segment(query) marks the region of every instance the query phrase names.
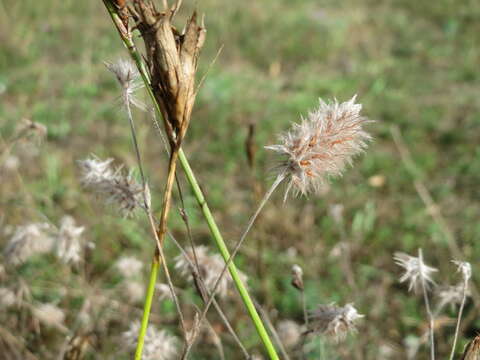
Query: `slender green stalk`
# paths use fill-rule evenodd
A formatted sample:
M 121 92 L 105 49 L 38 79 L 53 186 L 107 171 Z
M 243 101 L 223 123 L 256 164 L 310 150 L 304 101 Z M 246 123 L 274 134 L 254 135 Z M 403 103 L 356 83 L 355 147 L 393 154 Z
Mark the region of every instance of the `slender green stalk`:
M 157 256 L 154 256 L 151 267 L 150 275 L 149 280 L 144 306 L 142 318 L 140 331 L 136 350 L 135 355 L 135 360 L 142 360 L 142 355 L 145 337 L 147 331 L 149 319 L 155 287 L 156 282 L 158 273 L 159 265 L 159 261 Z
M 228 269 L 231 275 L 244 304 L 246 307 L 260 337 L 271 359 L 279 359 L 273 344 L 271 340 L 248 292 L 240 277 L 236 267 L 232 260 L 228 249 L 218 228 L 201 190 L 197 182 L 193 172 L 183 151 L 180 148 L 179 155 L 179 160 L 185 172 L 187 179 L 191 186 L 194 194 L 200 206 L 205 219 L 209 227 L 211 233 L 222 256 L 228 265 Z
M 259 335 L 271 359 L 275 360 L 279 359 L 274 346 L 271 340 L 247 290 L 241 279 L 234 263 L 230 260 L 230 254 L 217 225 L 214 219 L 187 159 L 181 147 L 178 152 L 178 158 L 186 175 L 187 179 L 200 206 L 204 217 L 206 221 L 217 246 L 222 256 L 226 262 L 229 262 L 228 267 L 229 271 Z M 131 38 L 123 25 L 115 7 L 107 0 L 103 1 L 130 55 L 135 62 L 141 75 L 148 93 L 155 107 L 156 112 L 160 115 L 162 114 L 151 88 L 148 73 L 144 63 Z M 149 285 L 148 289 L 151 290 L 151 295 L 148 291 L 144 309 L 144 315 L 142 319 L 142 327 L 139 336 L 135 360 L 141 360 L 141 354 L 153 296 L 154 286 L 152 288 L 151 283 L 155 283 L 158 270 L 158 262 L 155 266 L 155 258 L 152 266 Z

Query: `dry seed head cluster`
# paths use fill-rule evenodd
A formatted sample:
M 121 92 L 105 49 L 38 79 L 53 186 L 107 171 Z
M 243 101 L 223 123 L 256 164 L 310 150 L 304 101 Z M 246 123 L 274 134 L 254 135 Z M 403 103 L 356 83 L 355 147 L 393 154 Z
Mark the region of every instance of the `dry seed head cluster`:
M 192 271 L 191 264 L 195 265 L 198 260 L 199 275 L 203 280 L 208 291 L 212 291 L 214 287 L 218 277 L 222 272 L 225 265 L 223 258 L 217 254 L 209 254 L 207 246 L 197 246 L 195 249 L 196 260 L 191 248 L 186 251 L 187 260 L 183 254 L 175 257 L 175 268 L 179 270 L 180 274 L 190 280 L 192 280 Z M 221 297 L 225 297 L 228 293 L 229 288 L 232 286 L 232 279 L 230 273 L 227 271 L 220 281 L 217 290 L 217 294 Z M 242 282 L 246 283 L 247 276 L 241 272 L 239 272 Z
M 371 138 L 369 134 L 363 130 L 362 126 L 370 120 L 360 115 L 362 105 L 355 103 L 356 95 L 351 100 L 341 103 L 336 101 L 327 103 L 321 100 L 318 108 L 310 113 L 300 124 L 294 124 L 291 130 L 280 137 L 280 144 L 265 147 L 286 157 L 279 168 L 280 174 L 286 176 L 289 181 L 285 197 L 293 185 L 297 193 L 306 194 L 319 191 L 329 178 L 340 176 L 347 165 L 352 163 L 353 157 L 363 151 L 367 147 L 367 143 Z
M 131 216 L 136 209 L 145 206 L 143 195 L 143 188 L 141 184 L 136 181 L 131 172 L 124 174 L 122 166 L 114 169 L 112 163 L 114 159 L 108 159 L 103 161 L 93 156 L 85 160 L 79 161 L 81 172 L 81 180 L 84 185 L 105 198 L 107 203 L 113 204 L 117 206 L 121 214 L 126 217 Z
M 309 314 L 309 318 L 311 323 L 311 330 L 315 333 L 327 336 L 327 338 L 337 341 L 344 339 L 349 331 L 355 331 L 356 329 L 355 324 L 358 319 L 364 317 L 364 315 L 359 314 L 353 304 L 347 304 L 342 307 L 337 306 L 333 303 L 328 305 L 318 305 L 317 309 L 316 309 Z
M 4 250 L 4 254 L 8 262 L 15 265 L 25 262 L 29 258 L 34 255 L 49 252 L 52 248 L 54 240 L 53 233 L 54 229 L 49 223 L 32 223 L 30 224 L 18 226 L 13 234 Z
M 34 255 L 47 253 L 53 251 L 60 260 L 67 264 L 77 264 L 81 261 L 84 244 L 83 240 L 81 236 L 85 230 L 84 227 L 76 226 L 75 220 L 69 216 L 65 216 L 60 220 L 60 225 L 58 229 L 48 223 L 34 223 L 18 226 L 15 230 L 4 250 L 4 255 L 10 264 L 17 265 L 24 262 Z

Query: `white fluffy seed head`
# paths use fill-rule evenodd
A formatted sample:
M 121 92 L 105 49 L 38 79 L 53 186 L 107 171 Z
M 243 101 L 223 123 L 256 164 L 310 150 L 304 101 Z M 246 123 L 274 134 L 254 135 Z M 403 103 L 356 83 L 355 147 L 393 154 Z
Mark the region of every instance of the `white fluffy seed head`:
M 113 159 L 111 158 L 103 161 L 94 155 L 84 160 L 78 161 L 82 174 L 81 182 L 86 186 L 94 186 L 100 183 L 104 182 L 113 181 L 115 172 L 112 166 Z
M 436 291 L 436 295 L 439 300 L 438 308 L 440 309 L 447 305 L 451 305 L 453 309 L 453 307 L 457 305 L 461 304 L 463 298 L 464 284 L 460 284 L 453 286 L 445 286 L 439 287 Z M 470 293 L 468 289 L 464 289 L 466 290 L 466 296 L 470 296 Z
M 0 304 L 3 308 L 7 308 L 12 306 L 16 304 L 18 299 L 16 295 L 13 291 L 8 288 L 4 287 L 0 287 Z
M 453 260 L 452 261 L 457 267 L 457 271 L 461 273 L 463 278 L 464 282 L 468 282 L 472 275 L 472 271 L 471 264 L 468 262 Z
M 146 107 L 135 97 L 134 93 L 143 86 L 143 83 L 141 82 L 140 75 L 134 63 L 128 60 L 123 59 L 119 59 L 113 63 L 105 62 L 107 69 L 111 71 L 116 77 L 122 89 L 122 97 L 124 101 L 130 103 L 135 106 L 143 110 Z
M 287 348 L 292 348 L 299 343 L 302 333 L 301 326 L 294 321 L 290 320 L 283 320 L 278 323 L 277 327 L 277 331 L 280 338 L 281 343 Z
M 140 207 L 144 207 L 145 203 L 143 195 L 143 186 L 135 180 L 132 171 L 126 174 L 121 167 L 114 169 L 112 163 L 113 159 L 101 160 L 95 156 L 79 161 L 81 171 L 81 182 L 96 193 L 105 198 L 106 202 L 117 206 L 121 214 L 126 217 L 130 216 Z
M 157 283 L 155 286 L 156 290 L 158 295 L 157 296 L 160 301 L 162 301 L 166 299 L 173 300 L 172 294 L 168 285 L 164 283 Z
M 143 359 L 148 360 L 171 360 L 177 357 L 179 340 L 164 330 L 158 330 L 154 325 L 149 325 L 145 337 L 144 342 Z M 137 339 L 140 327 L 140 322 L 135 322 L 130 325 L 129 330 L 123 333 L 123 338 L 130 349 L 134 349 L 137 343 Z
M 47 223 L 33 223 L 25 225 L 18 226 L 11 237 L 4 251 L 4 255 L 8 262 L 14 265 L 17 265 L 26 261 L 27 259 L 36 254 L 45 253 L 51 251 L 54 241 L 53 227 Z
M 336 101 L 328 103 L 321 100 L 318 108 L 310 113 L 300 124 L 294 124 L 291 130 L 280 137 L 280 144 L 265 147 L 284 156 L 284 160 L 279 167 L 279 173 L 288 178 L 289 182 L 286 193 L 285 198 L 291 187 L 295 186 L 295 192 L 305 195 L 312 192 L 318 192 L 330 177 L 339 177 L 347 165 L 351 164 L 354 156 L 364 151 L 372 137 L 361 127 L 370 120 L 360 115 L 362 105 L 355 103 L 356 95 L 351 100 L 341 103 Z
M 186 251 L 188 257 L 188 261 L 183 254 L 180 255 L 175 258 L 175 267 L 180 273 L 184 277 L 191 281 L 193 278 L 191 264 L 195 264 L 198 260 L 199 274 L 203 280 L 208 291 L 212 291 L 214 287 L 218 277 L 221 273 L 225 265 L 225 263 L 221 256 L 217 254 L 209 254 L 207 246 L 197 246 L 195 248 L 196 260 L 193 252 L 191 248 Z M 232 286 L 232 279 L 230 274 L 227 270 L 219 283 L 217 290 L 217 294 L 221 297 L 225 297 L 228 293 L 229 288 Z M 243 282 L 246 282 L 247 276 L 240 272 L 240 276 Z
M 56 254 L 65 264 L 78 264 L 82 259 L 82 254 L 84 246 L 84 242 L 81 236 L 86 228 L 76 225 L 75 219 L 70 216 L 64 216 L 60 222 L 60 227 L 56 239 Z
M 309 318 L 311 322 L 311 331 L 318 334 L 324 335 L 328 338 L 336 341 L 343 340 L 349 332 L 356 330 L 355 323 L 359 319 L 365 316 L 360 314 L 352 304 L 347 304 L 342 307 L 337 306 L 333 303 L 328 305 L 318 305 L 316 309 L 309 314 Z
M 63 310 L 53 304 L 45 303 L 46 304 L 41 304 L 33 308 L 33 314 L 36 318 L 47 326 L 56 327 L 61 329 L 65 329 L 64 322 L 65 318 L 65 314 Z
M 432 278 L 433 273 L 438 271 L 437 269 L 426 265 L 423 260 L 418 257 L 414 257 L 404 253 L 398 252 L 394 254 L 394 260 L 397 265 L 401 266 L 405 270 L 404 274 L 400 277 L 400 282 L 409 281 L 409 291 L 414 290 L 418 292 L 422 285 L 423 280 L 427 289 L 430 287 L 430 284 L 435 285 L 435 283 Z
M 121 284 L 122 295 L 126 298 L 128 302 L 132 303 L 141 303 L 142 301 L 145 297 L 145 288 L 143 284 L 137 281 L 131 280 L 126 280 Z
M 115 263 L 115 267 L 122 276 L 126 278 L 130 278 L 139 275 L 142 270 L 143 266 L 142 262 L 136 258 L 131 256 L 123 256 Z

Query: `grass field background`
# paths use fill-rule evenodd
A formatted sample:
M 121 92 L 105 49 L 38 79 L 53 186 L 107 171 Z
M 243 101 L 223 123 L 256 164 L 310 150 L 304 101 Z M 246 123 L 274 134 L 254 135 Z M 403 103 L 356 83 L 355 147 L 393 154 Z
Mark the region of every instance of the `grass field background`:
M 400 272 L 391 259 L 395 250 L 414 254 L 421 246 L 427 263 L 441 269 L 435 281 L 440 284 L 458 281 L 445 231 L 430 215 L 439 210 L 464 258 L 473 264 L 473 283 L 479 284 L 477 259 L 480 255 L 480 141 L 479 64 L 480 4 L 474 0 L 403 1 L 287 1 L 233 2 L 202 0 L 195 5 L 206 15 L 207 39 L 201 58 L 200 73 L 209 71 L 197 101 L 184 147 L 229 245 L 237 239 L 262 194 L 272 181 L 276 159 L 262 147 L 276 142 L 276 135 L 318 104 L 318 98 L 346 100 L 357 94 L 365 115 L 377 121 L 367 127 L 376 139 L 341 179 L 335 179 L 321 196 L 290 199 L 284 205 L 282 190 L 268 204 L 236 262 L 250 277 L 249 285 L 276 322 L 284 318 L 302 322 L 302 310 L 298 295 L 290 285 L 290 267 L 297 262 L 305 269 L 307 304 L 353 302 L 365 317 L 359 326 L 359 332 L 343 343 L 325 345 L 326 359 L 405 359 L 405 340 L 420 336 L 428 326 L 421 297 L 407 293 L 407 287 L 398 283 Z M 26 118 L 48 126 L 48 137 L 33 150 L 21 144 L 13 148 L 9 156 L 16 156 L 19 165 L 12 170 L 0 163 L 0 231 L 0 244 L 7 244 L 9 227 L 39 221 L 57 223 L 64 214 L 72 215 L 85 229 L 85 237 L 97 246 L 87 254 L 82 270 L 68 268 L 48 256 L 37 256 L 0 279 L 5 287 L 20 276 L 31 289 L 33 303 L 54 302 L 67 313 L 66 327 L 70 327 L 90 290 L 103 291 L 128 306 L 102 323 L 103 314 L 95 316 L 100 329 L 86 354 L 87 359 L 128 359 L 129 353 L 122 350 L 120 336 L 130 322 L 141 317 L 142 301 L 132 302 L 115 289 L 120 280 L 110 267 L 120 256 L 133 255 L 148 264 L 154 247 L 144 218 L 123 219 L 100 203 L 80 185 L 76 161 L 93 154 L 135 167 L 128 124 L 120 107 L 118 85 L 102 63 L 127 56 L 101 1 L 2 1 L 0 8 L 0 150 L 8 144 L 20 120 Z M 135 115 L 156 211 L 160 209 L 166 162 L 164 147 L 148 115 L 137 111 Z M 0 310 L 4 329 L 23 338 L 28 349 L 40 359 L 54 359 L 64 336 L 52 329 L 31 332 L 17 313 Z M 247 347 L 262 350 L 238 299 L 224 304 Z M 199 244 L 213 244 L 194 199 L 179 172 L 195 241 Z M 456 312 L 448 309 L 441 316 L 436 332 L 439 358 L 445 358 L 451 348 Z M 459 349 L 480 330 L 478 307 L 468 300 Z M 153 323 L 178 333 L 173 305 L 169 302 L 155 303 Z M 405 167 L 391 135 L 392 125 L 400 129 L 415 164 Z M 250 124 L 255 125 L 255 159 L 253 168 L 248 166 L 245 145 Z M 173 211 L 169 226 L 180 241 L 186 244 L 185 228 L 177 211 Z M 174 275 L 185 303 L 200 303 L 186 282 Z M 425 206 L 413 182 L 424 183 L 436 203 L 436 208 Z M 217 358 L 206 339 L 196 347 L 193 359 Z M 344 227 L 337 225 L 331 215 L 332 205 L 344 205 Z M 226 334 L 224 342 L 227 359 L 237 359 L 234 345 Z M 186 0 L 178 24 L 195 4 Z M 178 255 L 175 245 L 165 243 L 169 258 Z M 417 359 L 427 359 L 428 349 L 422 346 Z M 212 312 L 211 322 L 222 325 Z M 320 357 L 314 348 L 309 358 Z M 148 265 L 140 281 L 146 282 Z M 221 47 L 218 59 L 210 65 Z

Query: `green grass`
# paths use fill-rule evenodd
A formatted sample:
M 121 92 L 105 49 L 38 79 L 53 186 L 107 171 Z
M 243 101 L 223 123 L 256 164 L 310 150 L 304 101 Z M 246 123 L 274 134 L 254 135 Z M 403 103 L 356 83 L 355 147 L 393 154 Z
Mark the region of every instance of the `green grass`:
M 273 156 L 262 147 L 275 141 L 275 135 L 316 105 L 319 97 L 346 100 L 356 93 L 367 116 L 378 121 L 368 127 L 376 139 L 369 149 L 341 179 L 334 180 L 328 193 L 319 197 L 293 199 L 283 206 L 281 190 L 274 196 L 248 240 L 237 262 L 251 277 L 250 285 L 263 303 L 278 310 L 278 319 L 291 318 L 301 321 L 302 311 L 295 292 L 289 285 L 289 266 L 298 262 L 305 267 L 308 304 L 336 301 L 342 304 L 353 300 L 360 312 L 367 315 L 360 332 L 343 347 L 327 345 L 328 353 L 341 358 L 375 359 L 379 346 L 388 342 L 400 350 L 393 358 L 403 358 L 403 339 L 410 334 L 419 335 L 426 318 L 421 303 L 397 284 L 398 272 L 390 256 L 397 250 L 413 253 L 422 246 L 427 261 L 441 269 L 440 283 L 456 281 L 444 236 L 430 218 L 398 154 L 388 131 L 391 124 L 400 126 L 417 168 L 417 178 L 424 181 L 456 236 L 466 259 L 472 262 L 476 284 L 476 258 L 480 257 L 478 186 L 480 180 L 479 49 L 476 43 L 480 29 L 480 6 L 474 1 L 322 1 L 307 0 L 297 3 L 273 0 L 247 4 L 206 0 L 197 5 L 206 14 L 207 40 L 201 59 L 201 73 L 205 72 L 221 45 L 224 49 L 211 69 L 200 92 L 184 146 L 227 241 L 232 245 L 255 207 L 254 181 L 265 189 L 272 180 Z M 7 141 L 19 119 L 28 118 L 46 125 L 50 131 L 37 156 L 25 157 L 17 147 L 12 152 L 20 157 L 21 184 L 14 174 L 0 173 L 1 223 L 15 225 L 47 218 L 56 224 L 63 214 L 70 214 L 87 227 L 86 237 L 97 245 L 87 264 L 89 279 L 106 287 L 114 285 L 114 279 L 105 272 L 118 257 L 125 253 L 137 255 L 148 264 L 153 245 L 142 217 L 131 220 L 119 219 L 111 209 L 106 209 L 80 187 L 75 161 L 93 153 L 135 166 L 127 122 L 119 108 L 117 84 L 101 62 L 127 56 L 100 2 L 54 1 L 0 2 L 0 90 L 0 132 Z M 60 305 L 73 313 L 80 304 L 55 290 L 41 292 L 46 284 L 65 284 L 66 278 L 58 279 L 58 273 L 69 272 L 59 264 L 39 259 L 18 269 L 30 286 L 40 289 L 32 293 L 35 301 L 60 301 Z M 147 116 L 137 113 L 139 137 L 153 193 L 160 193 L 166 173 L 166 160 L 162 144 Z M 342 237 L 328 213 L 330 204 L 344 204 L 347 236 L 353 242 L 352 267 L 360 293 L 348 287 L 340 260 L 328 255 Z M 208 231 L 192 197 L 184 183 L 185 198 L 196 242 L 211 244 Z M 109 356 L 126 324 L 112 322 L 95 348 L 98 355 Z M 236 313 L 234 324 L 247 345 L 262 349 L 239 303 L 233 303 Z M 254 170 L 248 168 L 244 146 L 249 123 L 256 124 L 257 155 Z M 438 332 L 440 354 L 448 354 L 454 326 L 443 326 Z M 470 318 L 465 334 L 471 337 L 480 327 L 470 302 L 465 315 Z M 181 219 L 174 211 L 170 224 L 177 237 L 186 243 Z M 264 242 L 262 271 L 257 275 L 257 241 Z M 370 186 L 367 179 L 378 174 L 385 176 L 385 186 L 378 188 Z M 39 334 L 30 348 L 48 358 L 48 351 L 38 346 L 42 338 Z M 208 347 L 198 346 L 195 359 L 212 356 Z M 233 353 L 235 345 L 225 336 L 226 355 Z M 166 243 L 168 256 L 178 254 L 173 244 Z M 135 304 L 132 319 L 137 318 L 142 304 Z M 167 307 L 169 320 L 174 316 L 174 307 Z M 194 5 L 188 1 L 182 15 Z M 154 207 L 159 210 L 160 198 L 155 198 Z M 165 326 L 177 332 L 173 321 Z M 212 322 L 219 323 L 212 311 Z

